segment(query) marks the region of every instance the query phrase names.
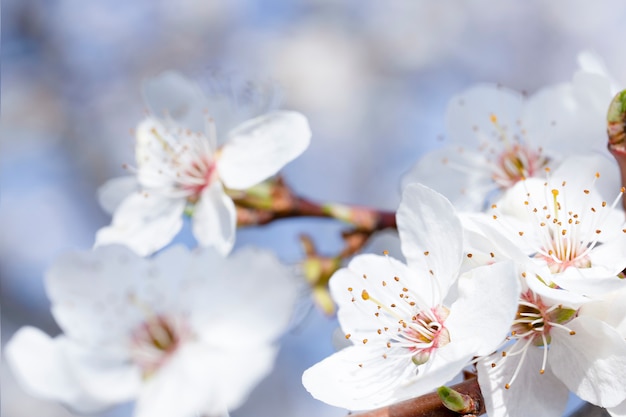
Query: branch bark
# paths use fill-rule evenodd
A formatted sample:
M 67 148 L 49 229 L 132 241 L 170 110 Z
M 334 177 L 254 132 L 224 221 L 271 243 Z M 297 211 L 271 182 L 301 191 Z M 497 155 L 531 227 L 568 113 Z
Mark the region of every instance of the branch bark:
M 437 393 L 430 393 L 422 396 L 370 411 L 353 414 L 349 415 L 352 417 L 459 417 L 459 414 L 446 408 L 442 403 Z M 474 400 L 478 407 L 478 411 L 475 415 L 485 414 L 484 401 L 476 377 L 474 377 L 450 387 L 459 392 L 470 396 Z M 470 416 L 473 414 L 465 414 L 465 416 Z

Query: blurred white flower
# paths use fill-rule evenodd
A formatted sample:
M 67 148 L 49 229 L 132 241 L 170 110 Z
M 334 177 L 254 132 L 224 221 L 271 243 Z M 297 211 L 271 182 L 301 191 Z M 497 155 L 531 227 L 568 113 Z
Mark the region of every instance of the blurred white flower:
M 503 341 L 515 313 L 519 290 L 512 263 L 503 263 L 477 268 L 459 277 L 459 270 L 463 257 L 463 234 L 460 223 L 450 202 L 438 193 L 421 185 L 416 184 L 406 187 L 397 217 L 402 249 L 407 265 L 388 256 L 362 255 L 355 257 L 346 268 L 340 270 L 330 279 L 330 290 L 339 307 L 338 316 L 342 329 L 353 345 L 334 354 L 304 372 L 303 384 L 313 396 L 329 404 L 350 409 L 369 409 L 423 394 L 450 380 L 476 356 L 489 354 Z
M 154 103 L 170 99 L 168 104 L 158 108 L 167 110 L 165 118 L 148 117 L 139 124 L 136 133 L 136 178 L 117 178 L 106 184 L 100 194 L 104 207 L 115 210 L 111 225 L 100 229 L 96 236 L 96 246 L 117 243 L 126 244 L 141 255 L 148 255 L 167 245 L 182 227 L 185 210 L 191 214 L 193 234 L 201 246 L 212 246 L 225 255 L 231 250 L 235 240 L 236 212 L 234 203 L 226 193 L 225 188 L 240 190 L 248 188 L 275 174 L 286 164 L 301 154 L 308 146 L 311 134 L 306 117 L 296 112 L 276 111 L 248 120 L 228 132 L 226 143 L 219 147 L 216 128 L 212 119 L 203 119 L 207 126 L 205 133 L 192 131 L 189 126 L 199 127 L 201 117 L 203 98 L 192 85 L 179 77 L 179 97 L 153 97 Z
M 52 338 L 35 328 L 25 326 L 6 345 L 7 363 L 26 390 L 37 397 L 59 401 L 82 413 L 96 412 L 114 404 L 138 399 L 134 415 L 138 417 L 194 417 L 200 413 L 210 416 L 222 415 L 242 404 L 254 386 L 270 372 L 278 348 L 273 344 L 286 328 L 296 296 L 295 284 L 287 269 L 267 252 L 243 250 L 226 259 L 210 248 L 192 252 L 176 246 L 149 260 L 141 258 L 125 247 L 116 245 L 98 248 L 91 252 L 69 253 L 56 262 L 45 277 L 54 317 L 65 334 Z
M 510 343 L 504 350 L 478 362 L 478 378 L 488 415 L 492 417 L 523 417 L 527 416 L 552 417 L 561 416 L 565 409 L 569 390 L 584 400 L 603 407 L 614 407 L 626 399 L 626 341 L 615 328 L 600 319 L 584 313 L 584 306 L 580 309 L 580 300 L 567 291 L 546 286 L 532 276 L 522 278 L 523 289 L 516 318 L 511 329 Z
M 490 85 L 477 85 L 450 100 L 446 116 L 446 128 L 449 145 L 429 153 L 419 160 L 406 176 L 405 183 L 419 181 L 443 193 L 460 209 L 476 211 L 484 209 L 504 191 L 523 179 L 543 175 L 544 167 L 556 168 L 564 157 L 579 153 L 606 153 L 606 112 L 612 99 L 610 79 L 598 71 L 601 65 L 591 54 L 584 53 L 579 57 L 582 69 L 575 74 L 572 82 L 549 86 L 526 98 L 520 93 L 500 86 Z

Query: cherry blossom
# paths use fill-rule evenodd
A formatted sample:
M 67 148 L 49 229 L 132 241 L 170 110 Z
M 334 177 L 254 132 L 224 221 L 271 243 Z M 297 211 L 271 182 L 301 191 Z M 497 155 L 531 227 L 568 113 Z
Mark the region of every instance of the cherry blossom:
M 190 252 L 178 246 L 164 251 L 151 260 L 142 259 L 125 247 L 114 245 L 97 248 L 92 252 L 73 252 L 61 257 L 46 274 L 46 282 L 54 317 L 64 333 L 53 338 L 33 327 L 21 328 L 8 343 L 5 351 L 8 365 L 26 390 L 37 397 L 59 401 L 82 413 L 96 412 L 115 404 L 136 399 L 135 417 L 194 417 L 200 414 L 211 416 L 223 415 L 242 404 L 254 386 L 270 371 L 278 349 L 274 342 L 286 328 L 296 296 L 295 284 L 289 272 L 269 253 L 251 249 L 240 250 L 227 260 L 210 248 Z
M 518 287 L 512 263 L 500 263 L 474 269 L 459 277 L 459 269 L 464 258 L 462 228 L 451 204 L 445 197 L 422 185 L 414 184 L 406 187 L 397 215 L 402 251 L 407 260 L 407 264 L 386 256 L 367 254 L 357 256 L 344 268 L 335 273 L 330 282 L 331 293 L 338 306 L 338 318 L 346 337 L 352 344 L 305 371 L 302 382 L 313 396 L 329 404 L 350 409 L 371 409 L 425 393 L 450 380 L 477 355 L 490 354 L 504 339 L 514 315 L 518 296 Z
M 548 180 L 530 179 L 521 182 L 506 193 L 502 200 L 492 206 L 488 220 L 495 223 L 498 233 L 492 233 L 491 237 L 495 242 L 502 241 L 497 235 L 501 234 L 529 257 L 524 261 L 542 269 L 537 272 L 547 284 L 552 284 L 585 295 L 591 296 L 625 287 L 626 282 L 618 276 L 626 266 L 626 260 L 623 256 L 626 251 L 626 220 L 620 204 L 624 189 L 616 185 L 617 175 L 609 175 L 606 182 L 613 190 L 611 199 L 606 199 L 602 196 L 611 192 L 598 184 L 602 178 L 600 171 L 593 172 L 590 168 L 598 168 L 610 173 L 608 161 L 598 157 L 573 157 L 564 162 L 557 171 L 548 173 Z
M 205 118 L 206 130 L 202 132 L 191 130 L 198 125 L 198 106 L 206 102 L 195 94 L 193 88 L 187 85 L 187 92 L 171 100 L 184 103 L 167 110 L 165 117 L 148 116 L 140 122 L 136 130 L 136 177 L 118 178 L 105 185 L 100 195 L 104 207 L 115 210 L 111 225 L 100 229 L 96 236 L 96 246 L 117 243 L 125 244 L 141 255 L 148 255 L 167 245 L 183 226 L 183 213 L 191 214 L 193 235 L 201 246 L 212 246 L 225 255 L 231 250 L 235 241 L 236 218 L 235 206 L 226 189 L 242 190 L 253 186 L 275 174 L 286 164 L 301 154 L 308 146 L 311 134 L 307 119 L 299 113 L 291 111 L 273 111 L 248 120 L 219 137 L 215 120 Z M 184 81 L 178 80 L 179 90 L 184 90 Z
M 423 156 L 406 176 L 405 183 L 419 181 L 443 193 L 461 210 L 479 211 L 485 209 L 505 191 L 523 179 L 543 176 L 544 167 L 557 168 L 564 157 L 584 152 L 607 153 L 604 147 L 606 132 L 606 109 L 612 97 L 610 79 L 599 72 L 600 63 L 596 62 L 591 54 L 585 53 L 580 55 L 581 68 L 574 76 L 572 82 L 548 86 L 527 97 L 522 93 L 497 85 L 477 85 L 452 98 L 447 108 L 446 119 L 447 145 Z
M 557 417 L 563 414 L 568 397 L 570 390 L 584 400 L 603 407 L 616 407 L 625 400 L 626 392 L 623 388 L 626 383 L 626 340 L 616 329 L 604 321 L 584 312 L 584 305 L 567 291 L 548 287 L 539 281 L 536 276 L 523 274 L 523 288 L 516 317 L 511 328 L 510 342 L 499 352 L 477 363 L 479 385 L 483 394 L 488 415 L 492 417 L 519 417 L 531 415 L 542 417 Z

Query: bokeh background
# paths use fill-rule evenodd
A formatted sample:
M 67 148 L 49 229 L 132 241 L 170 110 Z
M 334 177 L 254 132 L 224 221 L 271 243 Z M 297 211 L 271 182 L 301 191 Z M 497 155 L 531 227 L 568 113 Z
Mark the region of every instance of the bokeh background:
M 365 204 L 389 210 L 398 207 L 401 176 L 421 154 L 445 141 L 443 117 L 450 96 L 477 82 L 494 82 L 531 93 L 548 84 L 568 81 L 576 67 L 576 54 L 589 49 L 602 57 L 616 80 L 626 82 L 625 25 L 626 3 L 618 0 L 496 0 L 343 0 L 213 0 L 3 0 L 2 5 L 2 48 L 0 170 L 0 270 L 3 344 L 20 325 L 31 324 L 57 334 L 42 283 L 43 272 L 65 250 L 91 248 L 95 231 L 110 221 L 96 201 L 96 188 L 109 178 L 124 174 L 121 164 L 133 161 L 133 139 L 129 132 L 143 115 L 141 80 L 171 68 L 203 81 L 216 72 L 272 84 L 280 94 L 282 108 L 298 110 L 308 115 L 314 135 L 309 151 L 285 168 L 285 178 L 297 191 L 315 200 Z M 314 401 L 299 384 L 302 371 L 333 351 L 332 336 L 337 321 L 316 311 L 304 290 L 292 330 L 284 338 L 275 371 L 257 388 L 235 417 L 288 416 L 292 417 L 343 416 L 346 412 Z M 322 251 L 338 250 L 340 225 L 328 220 L 285 220 L 262 228 L 240 232 L 237 246 L 252 244 L 273 248 L 286 263 L 296 263 L 303 255 L 296 236 L 303 232 L 311 234 Z M 73 416 L 71 412 L 56 404 L 32 398 L 19 389 L 6 366 L 2 367 L 2 417 Z M 103 416 L 130 416 L 132 404 L 109 409 Z

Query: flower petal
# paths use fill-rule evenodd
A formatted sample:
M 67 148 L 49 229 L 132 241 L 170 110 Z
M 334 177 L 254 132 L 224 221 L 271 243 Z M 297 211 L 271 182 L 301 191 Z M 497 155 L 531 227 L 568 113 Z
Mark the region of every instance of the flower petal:
M 626 401 L 625 401 L 615 407 L 612 407 L 607 409 L 608 413 L 613 417 L 626 417 Z
M 113 404 L 91 397 L 70 371 L 66 354 L 67 339 L 60 337 L 53 339 L 38 329 L 31 327 L 24 327 L 17 332 L 5 347 L 5 355 L 8 365 L 12 370 L 21 386 L 29 393 L 39 398 L 61 402 L 82 413 L 91 413 L 103 410 Z
M 515 273 L 516 269 L 512 262 L 501 262 L 496 264 L 473 269 L 459 278 L 458 289 L 458 300 L 451 306 L 450 314 L 445 324 L 449 329 L 452 341 L 460 341 L 467 346 L 468 351 L 473 351 L 475 356 L 481 356 L 489 354 L 498 348 L 508 334 L 512 322 L 517 311 L 517 303 L 520 291 L 519 283 Z
M 231 251 L 235 241 L 236 223 L 237 218 L 235 206 L 233 202 L 225 193 L 222 185 L 219 181 L 215 181 L 214 183 L 204 189 L 198 202 L 196 203 L 192 219 L 192 228 L 194 236 L 201 246 L 211 246 L 216 248 L 221 254 L 226 255 Z
M 497 188 L 492 178 L 492 172 L 488 165 L 488 160 L 483 154 L 466 150 L 460 151 L 456 148 L 449 146 L 444 148 L 432 151 L 423 156 L 402 179 L 403 188 L 413 182 L 418 182 L 439 192 L 448 198 L 458 210 L 465 210 L 478 211 L 483 209 L 488 195 Z
M 461 223 L 451 204 L 445 197 L 431 189 L 419 184 L 410 184 L 404 190 L 402 199 L 397 214 L 398 229 L 401 241 L 402 251 L 406 258 L 410 268 L 427 276 L 420 278 L 424 281 L 434 281 L 437 285 L 438 299 L 434 302 L 439 303 L 445 296 L 449 288 L 457 278 L 463 255 L 463 236 Z
M 391 358 L 380 366 L 374 366 L 370 367 L 368 363 L 376 358 L 380 363 L 385 350 L 379 349 L 373 349 L 362 346 L 351 346 L 333 354 L 305 371 L 302 376 L 302 383 L 314 398 L 334 406 L 354 410 L 366 410 L 389 404 L 397 400 L 394 394 L 394 388 L 403 381 L 400 377 L 403 371 L 398 365 L 403 365 L 399 361 Z M 382 368 L 383 364 L 387 369 Z
M 120 177 L 109 180 L 98 189 L 98 200 L 104 211 L 112 215 L 126 197 L 137 191 L 139 188 L 138 182 L 135 176 L 123 176 L 125 177 Z
M 549 365 L 556 376 L 572 391 L 582 399 L 603 407 L 611 407 L 616 406 L 626 399 L 626 341 L 615 329 L 603 322 L 592 317 L 580 316 L 567 323 L 567 327 L 576 332 L 573 336 L 562 331 L 552 336 L 553 341 L 550 347 Z M 559 330 L 554 328 L 553 333 Z
M 139 256 L 126 247 L 117 245 L 97 247 L 92 251 L 68 252 L 59 257 L 46 273 L 45 280 L 47 293 L 52 303 L 52 312 L 56 321 L 68 337 L 86 347 L 109 352 L 115 351 L 128 356 L 127 345 L 128 337 L 138 325 L 146 319 L 146 305 L 159 306 L 153 313 L 171 310 L 177 308 L 181 295 L 181 268 L 185 266 L 189 252 L 180 248 L 172 248 L 157 255 L 155 259 L 150 261 Z
M 496 355 L 477 362 L 478 379 L 485 402 L 487 413 L 490 417 L 551 417 L 563 415 L 568 397 L 567 387 L 547 368 L 543 374 L 538 373 L 542 365 L 543 353 L 542 349 L 530 346 L 517 376 L 509 389 L 505 389 L 505 384 L 510 382 L 518 366 L 518 356 L 508 357 L 492 368 L 492 364 L 501 356 Z
M 222 349 L 199 343 L 191 343 L 186 345 L 156 374 L 148 380 L 138 400 L 135 413 L 135 417 L 159 417 L 207 415 L 227 415 L 228 411 L 240 406 L 257 383 L 270 372 L 277 349 L 267 346 L 248 345 L 246 349 Z
M 493 133 L 501 134 L 492 121 L 492 116 L 496 116 L 498 125 L 502 127 L 515 127 L 522 113 L 524 102 L 523 96 L 516 91 L 499 86 L 484 84 L 472 87 L 451 99 L 446 112 L 446 129 L 452 142 L 461 146 L 467 146 L 467 144 L 474 144 L 478 147 L 483 138 L 491 138 Z
M 206 342 L 227 349 L 234 349 L 252 344 L 268 343 L 275 340 L 284 332 L 290 319 L 297 296 L 297 283 L 289 268 L 281 264 L 277 258 L 270 252 L 252 248 L 245 248 L 237 251 L 225 259 L 210 248 L 194 252 L 187 274 L 191 282 L 203 282 L 205 287 L 202 291 L 191 291 L 185 301 L 191 312 L 189 317 L 200 338 L 206 337 Z M 207 271 L 210 271 L 210 279 L 207 279 Z M 218 338 L 214 337 L 215 333 L 222 336 Z M 224 293 L 233 295 L 225 297 Z M 252 319 L 255 325 L 249 324 Z
M 111 226 L 102 228 L 97 232 L 95 246 L 118 243 L 126 245 L 142 256 L 146 256 L 160 249 L 169 243 L 182 227 L 182 215 L 186 204 L 184 199 L 173 199 L 160 196 L 156 194 L 133 193 L 124 200 L 118 208 L 113 217 Z
M 245 189 L 254 185 L 277 173 L 283 166 L 298 156 L 308 147 L 311 135 L 307 119 L 301 113 L 286 111 L 276 111 L 247 121 L 237 127 L 230 132 L 228 142 L 223 146 L 217 165 L 219 175 L 226 187 L 234 189 Z
M 385 345 L 387 336 L 378 334 L 378 329 L 383 325 L 375 314 L 386 315 L 386 309 L 380 312 L 379 303 L 389 309 L 397 309 L 399 314 L 411 318 L 415 313 L 414 309 L 431 307 L 431 303 L 420 298 L 432 294 L 430 286 L 430 280 L 423 277 L 418 277 L 402 263 L 390 257 L 368 254 L 363 254 L 353 258 L 347 268 L 343 268 L 336 272 L 330 279 L 329 286 L 332 296 L 338 306 L 338 319 L 342 329 L 355 343 L 359 343 L 364 339 L 368 339 L 373 343 L 378 340 Z M 410 306 L 404 298 L 400 298 L 398 294 L 403 293 L 403 288 L 407 289 L 406 293 L 411 296 L 418 305 Z M 369 295 L 369 299 L 363 299 L 363 290 Z
M 168 120 L 174 121 L 181 125 L 195 132 L 200 132 L 204 131 L 205 125 L 205 118 L 203 112 L 207 107 L 207 101 L 198 85 L 175 71 L 166 71 L 156 77 L 147 79 L 143 83 L 143 93 L 144 101 L 152 113 L 161 120 L 167 123 Z

